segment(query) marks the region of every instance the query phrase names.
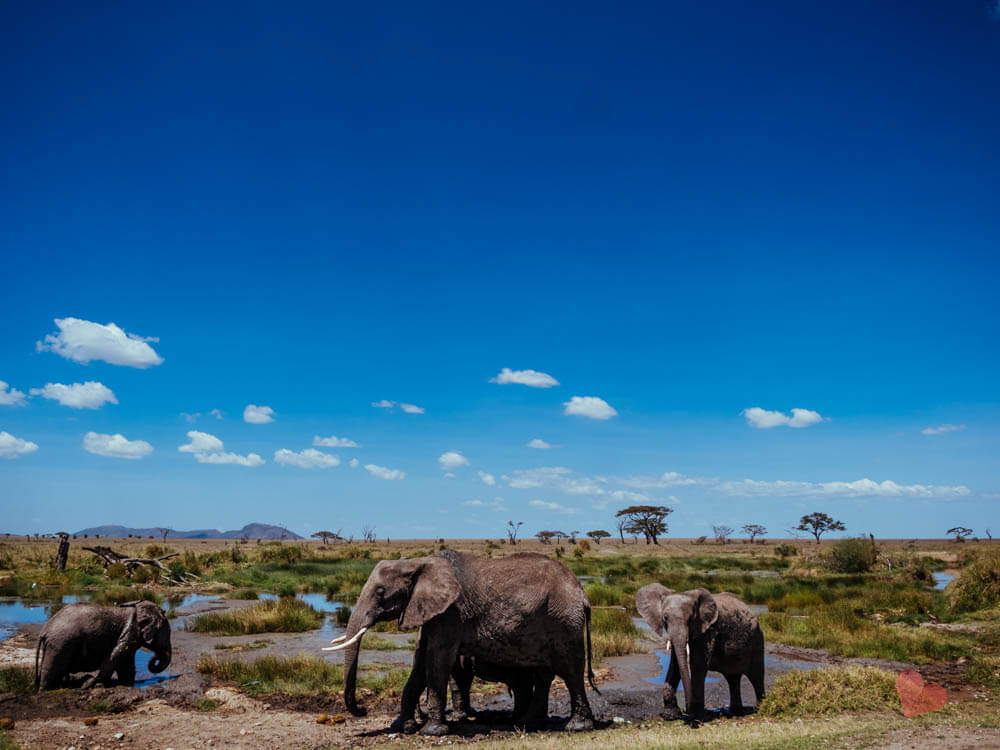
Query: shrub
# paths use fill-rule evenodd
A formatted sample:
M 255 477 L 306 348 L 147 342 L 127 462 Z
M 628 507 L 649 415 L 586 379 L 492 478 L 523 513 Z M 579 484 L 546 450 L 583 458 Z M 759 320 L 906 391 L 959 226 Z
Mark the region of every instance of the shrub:
M 153 558 L 158 558 L 170 554 L 173 550 L 155 543 L 146 546 L 144 552 L 146 557 Z
M 866 573 L 872 570 L 877 560 L 878 549 L 871 541 L 862 537 L 842 539 L 835 543 L 829 557 L 828 564 L 833 571 L 844 573 Z
M 962 570 L 957 577 L 946 589 L 952 611 L 956 613 L 977 611 L 994 607 L 1000 604 L 1000 552 L 992 551 L 972 559 Z
M 901 707 L 895 683 L 897 677 L 892 673 L 871 667 L 853 667 L 796 671 L 788 672 L 777 680 L 759 707 L 759 713 L 764 716 L 777 717 L 804 716 L 876 711 L 887 712 L 901 712 Z
M 158 604 L 162 601 L 162 597 L 156 592 L 149 589 L 139 588 L 124 586 L 115 586 L 99 592 L 94 596 L 93 601 L 96 603 L 106 605 L 117 605 L 134 601 L 151 601 Z
M 156 583 L 159 577 L 160 571 L 156 568 L 150 566 L 142 565 L 135 569 L 132 578 L 136 583 Z
M 587 552 L 591 550 L 591 543 L 587 540 L 579 540 L 577 543 L 581 551 Z
M 325 616 L 297 598 L 285 598 L 280 600 L 265 600 L 251 606 L 229 612 L 209 613 L 192 618 L 186 625 L 188 631 L 228 635 L 244 635 L 271 632 L 302 632 L 316 628 L 322 624 Z
M 119 580 L 124 579 L 129 575 L 126 566 L 121 563 L 113 563 L 106 568 L 105 575 L 109 578 Z
M 34 677 L 33 670 L 17 667 L 2 667 L 0 670 L 0 693 L 13 693 L 19 695 L 28 695 L 34 692 Z
M 788 544 L 782 544 L 775 547 L 775 552 L 779 557 L 783 559 L 794 556 L 798 554 L 798 550 L 794 545 Z

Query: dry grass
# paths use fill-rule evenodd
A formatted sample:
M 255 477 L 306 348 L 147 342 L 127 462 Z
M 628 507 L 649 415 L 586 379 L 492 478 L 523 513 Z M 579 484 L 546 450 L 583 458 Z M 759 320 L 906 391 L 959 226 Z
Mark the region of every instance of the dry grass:
M 852 666 L 853 667 L 809 670 L 789 672 L 778 679 L 763 701 L 759 709 L 759 715 L 773 717 L 793 717 L 874 711 L 901 712 L 900 702 L 895 683 L 897 675 L 877 668 Z

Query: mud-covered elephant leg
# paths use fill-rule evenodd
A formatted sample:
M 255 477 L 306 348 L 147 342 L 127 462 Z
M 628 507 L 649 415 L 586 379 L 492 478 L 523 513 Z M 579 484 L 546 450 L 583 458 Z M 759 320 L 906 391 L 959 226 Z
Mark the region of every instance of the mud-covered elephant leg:
M 451 690 L 451 701 L 452 705 L 451 716 L 452 721 L 463 721 L 475 716 L 475 712 L 472 708 L 470 696 L 472 683 L 474 675 L 474 666 L 470 657 L 459 656 L 452 671 Z
M 691 683 L 691 695 L 687 701 L 688 712 L 692 717 L 696 717 L 704 713 L 705 708 L 704 687 L 708 669 L 706 656 L 701 648 L 692 648 L 690 655 Z
M 744 712 L 741 693 L 741 681 L 742 675 L 739 673 L 734 674 L 730 673 L 724 675 L 727 681 L 730 693 L 730 716 L 741 716 Z
M 677 697 L 677 688 L 681 678 L 676 655 L 671 649 L 669 664 L 663 690 L 663 700 L 664 708 L 662 714 L 663 719 L 672 720 L 681 719 L 681 711 L 678 704 Z
M 521 721 L 517 721 L 517 711 L 515 707 L 515 723 L 521 723 L 529 729 L 534 730 L 542 730 L 548 723 L 548 704 L 551 685 L 555 675 L 551 670 L 538 669 L 534 671 L 534 675 L 527 705 Z
M 580 637 L 565 641 L 555 672 L 563 679 L 570 694 L 571 715 L 566 727 L 566 731 L 580 731 L 592 729 L 594 721 L 585 690 L 586 653 L 582 633 Z M 545 690 L 545 698 L 547 703 L 548 690 Z
M 400 713 L 390 726 L 391 731 L 412 734 L 418 731 L 419 725 L 416 719 L 416 714 L 419 709 L 419 700 L 426 687 L 426 634 L 421 631 L 415 652 L 411 672 L 402 692 L 400 708 Z
M 762 632 L 755 635 L 753 646 L 753 654 L 747 675 L 755 692 L 756 706 L 759 707 L 765 695 L 765 685 L 764 676 L 765 672 L 764 651 L 764 645 Z
M 63 676 L 67 673 L 64 664 L 66 654 L 59 648 L 58 644 L 47 643 L 44 635 L 40 640 L 36 657 L 38 690 L 52 690 L 60 688 L 63 683 Z
M 426 682 L 428 693 L 428 719 L 419 734 L 429 736 L 444 736 L 449 730 L 445 718 L 445 713 L 448 683 L 458 655 L 459 644 L 452 634 L 453 627 L 449 627 L 448 620 L 453 619 L 445 615 L 440 618 L 433 628 L 424 627 L 428 631 L 425 664 Z

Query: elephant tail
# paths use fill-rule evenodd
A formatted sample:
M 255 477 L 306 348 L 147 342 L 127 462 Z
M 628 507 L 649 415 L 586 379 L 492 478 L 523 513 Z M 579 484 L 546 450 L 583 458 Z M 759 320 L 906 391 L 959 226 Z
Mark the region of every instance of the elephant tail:
M 39 689 L 40 685 L 40 658 L 44 658 L 44 653 L 43 653 L 47 640 L 46 636 L 43 633 L 39 638 L 36 647 L 35 661 L 34 682 L 34 689 L 36 693 Z
M 601 694 L 595 683 L 595 676 L 592 667 L 591 625 L 591 610 L 588 604 L 585 611 L 586 621 L 586 640 L 587 662 L 587 675 L 589 683 L 592 689 L 599 695 Z

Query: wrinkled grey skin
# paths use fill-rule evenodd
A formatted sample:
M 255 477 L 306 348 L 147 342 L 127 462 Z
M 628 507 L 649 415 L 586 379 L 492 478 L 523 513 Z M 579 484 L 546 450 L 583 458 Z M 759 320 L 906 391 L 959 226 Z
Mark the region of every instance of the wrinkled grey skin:
M 419 727 L 413 717 L 421 693 L 428 688 L 428 719 L 420 733 L 439 736 L 449 732 L 444 717 L 448 681 L 460 654 L 505 669 L 529 669 L 562 677 L 570 693 L 572 714 L 566 729 L 581 730 L 593 727 L 593 718 L 584 687 L 585 674 L 594 680 L 589 665 L 590 606 L 578 581 L 565 566 L 541 554 L 521 553 L 494 560 L 448 550 L 431 556 L 379 563 L 370 575 L 350 616 L 345 635 L 351 639 L 360 629 L 381 621 L 397 619 L 402 630 L 421 629 L 411 674 L 402 696 L 400 714 L 393 724 L 394 731 L 413 732 Z M 345 650 L 345 702 L 350 713 L 361 714 L 355 694 L 360 639 Z M 548 684 L 533 691 L 532 701 L 547 708 Z
M 133 686 L 135 679 L 135 652 L 142 647 L 154 652 L 148 669 L 155 674 L 166 669 L 172 659 L 170 625 L 163 611 L 155 603 L 144 601 L 133 605 L 110 607 L 89 603 L 69 604 L 55 613 L 42 628 L 36 650 L 36 685 L 40 691 L 59 688 L 70 673 L 98 671 L 97 675 L 85 681 L 84 688 L 99 683 L 110 686 L 112 673 L 117 673 L 118 684 Z
M 670 719 L 681 718 L 676 696 L 677 683 L 682 680 L 689 715 L 695 716 L 704 711 L 704 683 L 707 670 L 723 673 L 730 690 L 730 712 L 735 715 L 743 712 L 740 688 L 741 675 L 747 675 L 754 689 L 758 706 L 764 695 L 764 638 L 756 616 L 738 597 L 729 593 L 712 594 L 704 588 L 676 593 L 659 584 L 650 584 L 637 591 L 636 607 L 648 624 L 671 642 L 671 659 L 664 688 L 664 717 Z M 686 646 L 690 646 L 690 664 L 686 651 Z

